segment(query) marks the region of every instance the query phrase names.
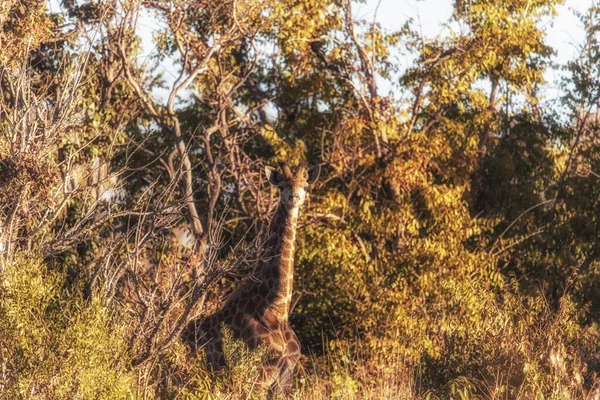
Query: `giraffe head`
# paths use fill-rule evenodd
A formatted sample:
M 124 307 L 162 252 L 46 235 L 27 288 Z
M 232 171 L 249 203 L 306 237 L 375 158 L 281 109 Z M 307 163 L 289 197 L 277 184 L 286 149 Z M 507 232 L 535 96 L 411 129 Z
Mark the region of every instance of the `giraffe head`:
M 306 168 L 306 163 L 302 162 L 296 168 L 292 169 L 286 164 L 280 164 L 280 170 L 267 166 L 265 168 L 265 172 L 268 180 L 272 185 L 277 186 L 280 190 L 281 201 L 287 208 L 295 208 L 299 207 L 304 203 L 306 196 L 306 190 L 308 186 L 314 184 L 317 180 L 320 174 L 321 166 L 317 165 L 310 168 Z

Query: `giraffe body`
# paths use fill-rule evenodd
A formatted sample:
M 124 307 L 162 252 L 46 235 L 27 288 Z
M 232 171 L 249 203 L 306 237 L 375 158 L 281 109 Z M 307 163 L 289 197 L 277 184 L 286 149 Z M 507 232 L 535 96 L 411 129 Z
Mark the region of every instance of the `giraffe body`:
M 230 328 L 236 338 L 242 339 L 251 350 L 265 344 L 267 350 L 267 359 L 262 367 L 261 383 L 269 388 L 269 398 L 278 395 L 290 395 L 293 384 L 293 375 L 300 353 L 300 343 L 288 322 L 289 311 L 293 288 L 294 250 L 299 209 L 304 202 L 306 187 L 316 181 L 320 172 L 319 165 L 308 170 L 302 164 L 292 173 L 289 167 L 282 165 L 283 173 L 267 167 L 266 173 L 270 183 L 279 187 L 281 195 L 280 203 L 269 229 L 269 236 L 265 245 L 266 253 L 265 261 L 259 265 L 253 276 L 244 280 L 229 297 L 220 310 L 204 319 L 192 323 L 185 332 L 186 339 L 195 348 L 205 348 L 208 363 L 213 370 L 221 370 L 225 365 L 225 360 L 223 355 L 221 325 L 223 324 Z

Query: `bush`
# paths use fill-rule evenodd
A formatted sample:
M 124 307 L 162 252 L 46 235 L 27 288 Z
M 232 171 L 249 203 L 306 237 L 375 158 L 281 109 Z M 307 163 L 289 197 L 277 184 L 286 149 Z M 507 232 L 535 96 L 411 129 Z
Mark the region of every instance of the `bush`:
M 46 263 L 33 254 L 20 254 L 14 262 L 5 264 L 0 276 L 0 393 L 9 398 L 43 398 L 120 399 L 133 397 L 135 380 L 132 373 L 125 343 L 122 336 L 123 327 L 116 323 L 115 315 L 98 300 L 87 304 L 65 290 L 65 275 L 49 269 Z

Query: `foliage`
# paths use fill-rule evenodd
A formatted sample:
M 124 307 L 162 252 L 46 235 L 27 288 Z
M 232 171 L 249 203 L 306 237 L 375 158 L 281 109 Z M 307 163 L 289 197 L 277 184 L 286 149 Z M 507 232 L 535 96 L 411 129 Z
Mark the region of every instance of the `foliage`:
M 9 398 L 48 398 L 119 399 L 133 397 L 135 378 L 126 360 L 128 351 L 124 337 L 124 327 L 118 324 L 119 319 L 114 310 L 109 310 L 99 301 L 88 302 L 73 299 L 65 285 L 66 275 L 48 267 L 37 254 L 30 254 L 5 265 L 0 275 L 0 317 L 0 353 L 2 376 L 0 383 L 0 391 Z
M 267 356 L 267 349 L 263 347 L 259 347 L 253 350 L 249 350 L 241 340 L 234 338 L 232 332 L 223 326 L 223 348 L 226 362 L 229 367 L 225 379 L 228 383 L 227 387 L 234 397 L 240 398 L 243 396 L 249 399 L 256 397 L 260 398 L 265 396 L 266 388 L 260 386 L 259 382 L 262 362 Z
M 290 319 L 306 354 L 296 378 L 295 398 L 414 398 L 437 399 L 520 398 L 591 399 L 600 394 L 598 337 L 599 229 L 599 9 L 596 4 L 580 17 L 587 32 L 578 57 L 563 65 L 562 102 L 548 105 L 541 95 L 553 51 L 546 43 L 544 28 L 562 2 L 557 0 L 455 1 L 453 15 L 438 38 L 423 38 L 410 20 L 399 32 L 388 32 L 376 22 L 357 18 L 350 0 L 214 1 L 63 1 L 57 14 L 49 14 L 44 2 L 12 0 L 0 6 L 0 398 L 261 398 L 264 394 L 256 383 L 264 350 L 252 351 L 226 333 L 227 371 L 216 375 L 207 370 L 202 352 L 193 353 L 179 338 L 187 323 L 215 311 L 229 291 L 258 261 L 278 196 L 261 175 L 264 167 L 281 161 L 322 163 L 323 175 L 301 213 L 297 240 L 294 309 Z M 146 58 L 141 31 L 145 19 L 156 21 L 153 53 Z M 160 73 L 164 64 L 174 64 L 174 79 Z M 379 86 L 384 81 L 395 87 L 387 96 Z M 409 64 L 400 63 L 397 54 L 408 54 Z

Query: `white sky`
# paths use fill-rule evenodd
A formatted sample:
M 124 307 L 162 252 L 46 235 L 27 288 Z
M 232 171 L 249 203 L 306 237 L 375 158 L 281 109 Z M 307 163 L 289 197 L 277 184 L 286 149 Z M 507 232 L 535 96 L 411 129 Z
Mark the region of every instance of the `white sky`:
M 375 20 L 381 24 L 384 29 L 391 31 L 398 31 L 410 17 L 414 20 L 415 28 L 418 28 L 423 36 L 432 38 L 445 33 L 444 23 L 448 22 L 453 10 L 453 1 L 449 0 L 367 0 L 365 4 L 356 5 L 354 13 L 356 18 L 362 17 L 369 21 Z M 557 15 L 554 19 L 544 22 L 541 26 L 547 33 L 547 43 L 556 50 L 556 54 L 553 58 L 554 62 L 562 65 L 575 56 L 577 52 L 576 45 L 582 43 L 584 38 L 584 32 L 583 25 L 575 15 L 574 11 L 584 14 L 592 4 L 594 0 L 566 0 L 563 5 L 557 7 Z M 559 95 L 557 87 L 557 81 L 560 76 L 560 72 L 550 69 L 544 74 L 547 82 L 544 95 L 548 101 L 554 101 Z M 380 94 L 384 94 L 390 89 L 388 85 L 380 83 Z M 401 58 L 400 63 L 407 64 L 410 60 Z
M 398 30 L 411 16 L 416 23 L 420 25 L 422 34 L 428 37 L 433 37 L 443 33 L 442 24 L 450 18 L 453 9 L 452 0 L 367 0 L 365 4 L 356 6 L 355 16 L 372 20 L 375 14 L 377 20 L 385 28 L 391 30 Z M 549 22 L 544 25 L 548 33 L 548 43 L 561 53 L 566 52 L 572 56 L 572 43 L 580 41 L 583 37 L 583 27 L 573 13 L 572 9 L 583 13 L 592 5 L 592 0 L 566 0 L 564 4 L 557 7 L 558 14 L 553 23 Z
M 384 29 L 391 32 L 399 30 L 408 19 L 412 18 L 423 36 L 428 37 L 434 37 L 444 34 L 445 28 L 441 25 L 448 21 L 451 15 L 453 7 L 453 1 L 449 0 L 367 0 L 365 4 L 356 4 L 353 11 L 355 19 L 365 18 L 368 22 L 374 19 L 381 24 Z M 584 13 L 591 5 L 594 0 L 566 0 L 565 4 L 557 7 L 557 17 L 542 24 L 547 33 L 547 43 L 554 48 L 557 53 L 553 60 L 559 64 L 564 64 L 576 55 L 576 44 L 582 43 L 584 35 L 583 27 L 573 11 Z M 157 22 L 148 14 L 139 19 L 145 53 L 149 54 L 155 51 L 152 41 L 152 32 L 158 28 Z M 556 83 L 559 73 L 550 69 L 546 74 L 547 88 L 545 94 L 548 100 L 557 96 Z M 175 70 L 170 60 L 165 60 L 160 67 L 168 83 L 174 79 Z M 47 0 L 50 6 L 50 10 L 55 12 L 59 10 L 59 0 Z M 380 82 L 380 94 L 385 95 L 391 88 L 388 84 Z M 404 67 L 409 66 L 411 59 L 407 57 L 396 60 Z M 157 93 L 158 97 L 163 97 L 163 93 Z

